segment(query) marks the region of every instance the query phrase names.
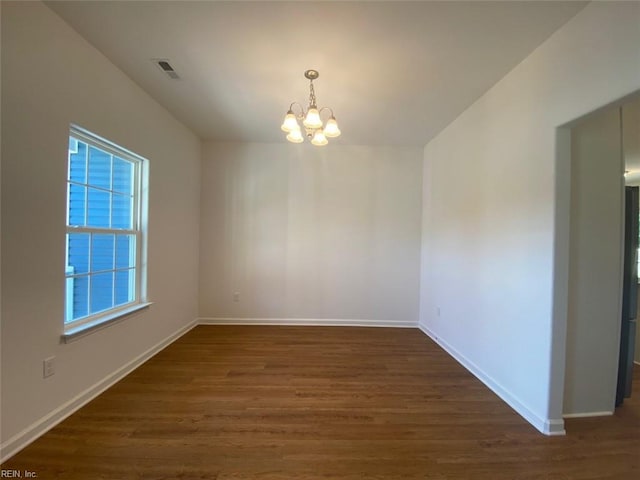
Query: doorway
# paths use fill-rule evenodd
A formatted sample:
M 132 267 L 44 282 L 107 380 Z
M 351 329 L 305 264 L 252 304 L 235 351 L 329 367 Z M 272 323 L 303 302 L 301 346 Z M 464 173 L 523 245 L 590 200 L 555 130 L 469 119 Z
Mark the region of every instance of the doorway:
M 563 417 L 572 417 L 609 415 L 613 412 L 618 384 L 619 359 L 621 332 L 623 277 L 624 201 L 625 171 L 636 172 L 635 167 L 628 167 L 637 160 L 637 179 L 640 184 L 640 96 L 595 112 L 571 124 L 571 171 L 569 257 L 566 345 Z
M 625 398 L 629 398 L 632 394 L 633 364 L 635 347 L 638 289 L 638 271 L 637 267 L 639 238 L 638 224 L 639 220 L 639 186 L 625 186 L 624 224 L 623 269 L 623 287 L 620 344 L 615 405 L 617 407 L 623 403 Z
M 625 186 L 630 187 L 640 187 L 640 98 L 636 98 L 622 105 L 622 139 L 625 164 Z M 627 361 L 631 369 L 640 370 L 640 332 L 637 327 L 637 321 L 640 310 L 640 305 L 637 305 L 637 299 L 640 292 L 640 277 L 637 277 L 634 288 L 636 296 L 635 321 L 630 322 L 629 335 L 635 345 L 629 349 Z M 633 390 L 629 391 L 630 378 L 634 375 L 628 369 L 625 373 L 627 378 L 624 386 L 620 385 L 617 390 L 625 388 L 625 398 L 629 394 L 633 394 Z M 640 199 L 636 199 L 633 203 L 635 207 L 640 209 L 639 203 Z M 637 390 L 634 395 L 640 395 Z M 637 271 L 638 262 L 635 266 Z M 638 255 L 638 249 L 635 254 Z

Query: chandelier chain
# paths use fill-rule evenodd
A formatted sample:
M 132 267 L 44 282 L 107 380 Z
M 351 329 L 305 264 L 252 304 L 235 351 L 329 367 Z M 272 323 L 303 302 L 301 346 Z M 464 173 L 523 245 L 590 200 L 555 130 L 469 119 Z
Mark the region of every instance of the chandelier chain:
M 313 84 L 313 80 L 310 80 L 310 90 L 309 105 L 315 107 L 316 105 L 316 99 L 315 92 Z

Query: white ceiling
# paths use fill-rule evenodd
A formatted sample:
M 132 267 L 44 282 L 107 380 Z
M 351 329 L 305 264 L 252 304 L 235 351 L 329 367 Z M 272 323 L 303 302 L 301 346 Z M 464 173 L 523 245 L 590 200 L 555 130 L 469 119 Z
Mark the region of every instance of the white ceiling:
M 308 84 L 302 73 L 311 67 L 320 71 L 320 78 L 314 82 L 319 106 L 332 106 L 343 134 L 331 143 L 422 146 L 581 9 L 587 2 L 564 1 L 544 2 L 279 2 L 95 1 L 89 2 L 59 1 L 46 3 L 69 24 L 201 138 L 222 141 L 285 142 L 279 127 L 291 101 L 307 104 Z M 169 80 L 151 60 L 167 57 L 182 79 Z

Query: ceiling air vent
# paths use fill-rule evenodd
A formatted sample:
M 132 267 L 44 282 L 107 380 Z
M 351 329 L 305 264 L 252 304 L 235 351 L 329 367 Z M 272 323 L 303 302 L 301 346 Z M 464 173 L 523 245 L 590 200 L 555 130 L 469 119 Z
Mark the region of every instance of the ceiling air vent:
M 176 71 L 171 65 L 167 59 L 152 59 L 153 62 L 168 76 L 173 79 L 178 79 L 180 78 Z

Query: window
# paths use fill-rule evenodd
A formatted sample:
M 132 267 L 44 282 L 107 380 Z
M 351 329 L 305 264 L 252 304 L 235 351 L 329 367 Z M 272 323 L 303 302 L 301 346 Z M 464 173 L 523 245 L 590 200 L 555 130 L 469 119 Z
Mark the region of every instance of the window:
M 81 327 L 85 328 L 117 317 L 144 303 L 142 256 L 145 239 L 142 227 L 141 184 L 144 159 L 88 132 L 71 126 L 69 138 L 67 192 L 66 261 L 65 332 Z

